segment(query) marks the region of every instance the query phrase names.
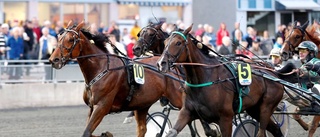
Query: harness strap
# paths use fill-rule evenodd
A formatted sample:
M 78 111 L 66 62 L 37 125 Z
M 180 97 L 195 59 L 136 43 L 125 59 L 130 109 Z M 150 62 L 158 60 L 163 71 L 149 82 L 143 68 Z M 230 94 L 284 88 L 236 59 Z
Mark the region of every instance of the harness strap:
M 187 40 L 186 36 L 182 33 L 178 31 L 175 31 L 171 33 L 173 34 L 177 34 L 184 38 L 184 40 Z
M 101 72 L 96 76 L 95 77 L 95 78 L 91 80 L 87 85 L 86 83 L 86 87 L 89 88 L 103 77 L 110 71 L 107 69 Z
M 133 73 L 132 75 L 133 69 L 132 64 L 130 64 L 129 67 L 126 67 L 127 75 L 128 79 L 127 77 L 127 81 L 129 86 L 130 87 L 128 96 L 126 97 L 126 101 L 125 105 L 128 105 L 132 98 L 135 88 L 137 85 L 135 81 L 134 80 L 133 75 L 132 77 Z M 129 64 L 129 61 L 127 60 L 121 59 L 125 64 Z
M 235 80 L 236 91 L 239 91 L 239 97 L 238 95 L 239 101 L 239 105 L 237 113 L 240 113 L 242 109 L 242 90 L 239 85 L 240 85 L 238 80 Z M 237 78 L 236 72 L 233 70 L 236 70 L 236 68 L 233 64 L 229 65 L 230 64 L 224 64 L 235 78 Z M 227 58 L 223 57 L 222 56 L 222 61 L 228 61 Z
M 202 87 L 209 86 L 213 84 L 214 84 L 214 82 L 210 82 L 199 84 L 193 84 L 189 83 L 186 81 L 185 80 L 185 84 L 190 87 L 196 87 L 197 88 Z

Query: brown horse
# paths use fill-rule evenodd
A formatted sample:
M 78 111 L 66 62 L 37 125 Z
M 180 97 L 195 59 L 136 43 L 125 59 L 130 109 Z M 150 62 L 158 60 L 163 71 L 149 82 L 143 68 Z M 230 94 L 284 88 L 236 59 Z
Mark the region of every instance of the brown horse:
M 317 23 L 313 23 L 312 25 L 308 26 L 309 21 L 306 22 L 306 23 L 301 26 L 296 26 L 295 24 L 293 30 L 289 31 L 288 30 L 286 34 L 285 32 L 285 40 L 281 50 L 282 54 L 281 53 L 282 59 L 287 60 L 292 56 L 292 54 L 296 52 L 295 49 L 301 42 L 306 41 L 311 41 L 315 43 L 318 47 L 318 51 L 320 48 L 320 40 L 319 35 L 320 37 L 319 28 L 319 24 Z M 300 118 L 296 116 L 295 115 L 295 119 L 306 131 L 309 130 L 309 137 L 312 137 L 314 134 L 319 125 L 320 120 L 320 116 L 314 116 L 314 117 L 310 125 L 305 122 Z M 320 58 L 320 52 L 318 52 L 317 58 Z
M 141 30 L 138 34 L 138 40 L 133 49 L 135 55 L 139 57 L 140 56 L 146 52 L 150 50 L 151 51 L 155 54 L 161 55 L 164 49 L 164 41 L 168 36 L 168 34 L 161 29 L 162 23 L 158 24 L 159 25 L 150 24 L 147 26 L 141 29 Z
M 311 24 L 313 25 L 308 26 L 309 21 L 306 22 L 306 23 L 301 26 L 296 26 L 296 22 L 294 25 L 293 29 L 291 30 L 287 30 L 285 33 L 285 39 L 281 49 L 281 56 L 283 60 L 287 60 L 296 52 L 295 48 L 298 47 L 299 44 L 304 41 L 313 41 L 318 47 L 319 50 L 320 46 L 320 41 L 319 24 L 315 23 Z M 317 57 L 320 58 L 320 53 L 319 51 Z
M 282 98 L 284 90 L 283 86 L 279 83 L 268 80 L 259 75 L 252 75 L 252 82 L 249 87 L 250 92 L 240 98 L 238 96 L 237 76 L 234 76 L 232 72 L 233 71 L 231 62 L 223 61 L 226 58 L 211 56 L 209 54 L 209 47 L 205 46 L 201 44 L 188 33 L 192 30 L 192 25 L 182 32 L 178 31 L 173 32 L 165 41 L 166 47 L 158 62 L 158 67 L 162 72 L 166 72 L 174 65 L 183 65 L 186 73 L 186 83 L 184 95 L 183 107 L 180 111 L 178 119 L 175 125 L 166 136 L 170 137 L 174 137 L 184 128 L 187 123 L 195 119 L 202 119 L 210 123 L 214 122 L 218 124 L 224 137 L 230 137 L 232 132 L 232 122 L 233 116 L 238 112 L 238 108 L 242 111 L 246 110 L 247 113 L 260 122 L 258 136 L 262 137 L 266 136 L 265 130 L 270 131 L 275 137 L 283 136 L 279 128 L 270 118 L 276 107 Z M 258 72 L 276 77 L 274 73 L 268 70 L 260 69 Z M 238 104 L 242 100 L 242 106 Z M 245 75 L 249 73 L 242 73 Z
M 161 27 L 162 23 L 158 24 L 159 25 L 150 24 L 147 26 L 141 29 L 141 30 L 138 35 L 139 38 L 137 43 L 135 45 L 133 51 L 134 49 L 134 55 L 138 57 L 144 54 L 148 51 L 152 51 L 152 53 L 156 55 L 160 55 L 163 53 L 165 45 L 164 44 L 165 39 L 169 36 L 168 35 L 166 32 L 162 31 Z M 210 128 L 209 124 L 202 120 L 200 120 L 201 123 L 206 135 L 209 136 L 215 136 L 219 134 L 219 131 L 215 131 Z M 189 128 L 191 129 L 192 127 L 189 122 L 188 124 Z M 181 68 L 178 70 L 183 71 Z
M 181 96 L 182 92 L 180 81 L 169 78 L 170 75 L 178 77 L 174 74 L 164 75 L 159 73 L 155 68 L 157 57 L 142 59 L 134 62 L 144 66 L 145 84 L 134 86 L 134 92 L 130 96 L 131 85 L 128 84 L 129 79 L 128 77 L 129 73 L 128 69 L 133 62 L 128 59 L 114 55 L 108 53 L 105 47 L 107 39 L 101 35 L 93 35 L 83 29 L 84 22 L 79 23 L 76 27 L 70 20 L 66 30 L 59 36 L 58 46 L 51 56 L 49 60 L 54 68 L 59 69 L 63 67 L 69 59 L 77 59 L 86 83 L 86 89 L 83 95 L 84 102 L 90 107 L 86 127 L 83 136 L 86 137 L 90 137 L 105 115 L 114 112 L 128 111 L 135 110 L 135 116 L 137 123 L 137 137 L 143 137 L 146 131 L 146 117 L 149 107 L 163 96 L 167 97 L 172 104 L 176 107 L 181 108 L 182 104 Z M 106 136 L 113 136 L 109 133 L 102 133 Z

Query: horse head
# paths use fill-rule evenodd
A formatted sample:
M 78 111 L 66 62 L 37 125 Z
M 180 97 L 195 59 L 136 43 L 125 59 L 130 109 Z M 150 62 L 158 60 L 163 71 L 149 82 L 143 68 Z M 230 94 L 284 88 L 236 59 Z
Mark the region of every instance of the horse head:
M 306 29 L 308 25 L 309 21 L 307 21 L 301 26 L 296 26 L 296 23 L 294 23 L 294 26 L 292 30 L 289 30 L 285 32 L 285 40 L 282 46 L 280 53 L 283 60 L 287 60 L 292 56 L 295 51 L 295 49 L 301 42 L 306 40 L 306 33 L 307 33 Z
M 154 51 L 160 46 L 161 42 L 163 42 L 166 37 L 165 37 L 164 33 L 161 29 L 162 23 L 155 25 L 149 24 L 149 25 L 141 29 L 141 30 L 138 34 L 138 40 L 133 49 L 134 53 L 134 55 L 139 57 L 140 56 L 146 52 L 148 50 Z M 155 51 L 157 52 L 159 52 L 160 51 Z M 161 54 L 160 52 L 159 54 Z
M 80 54 L 82 47 L 81 41 L 84 40 L 83 35 L 80 35 L 80 29 L 85 25 L 84 21 L 83 21 L 76 26 L 74 25 L 72 19 L 68 24 L 66 29 L 58 36 L 58 43 L 57 47 L 50 57 L 49 60 L 53 67 L 57 69 L 61 69 L 69 60 L 77 58 Z
M 188 56 L 188 41 L 192 42 L 188 36 L 192 28 L 192 25 L 190 25 L 187 29 L 182 32 L 178 31 L 173 31 L 169 37 L 165 40 L 165 43 L 166 47 L 162 54 L 157 63 L 158 67 L 158 69 L 162 72 L 166 72 L 172 67 L 174 62 L 182 62 L 187 60 Z

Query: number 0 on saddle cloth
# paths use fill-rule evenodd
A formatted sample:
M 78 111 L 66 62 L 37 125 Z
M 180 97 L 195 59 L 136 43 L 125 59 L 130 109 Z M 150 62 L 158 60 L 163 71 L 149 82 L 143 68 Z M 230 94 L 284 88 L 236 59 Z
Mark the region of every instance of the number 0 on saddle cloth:
M 239 81 L 240 85 L 245 86 L 247 86 L 251 84 L 252 82 L 251 72 L 251 68 L 249 64 L 245 63 L 241 63 L 239 64 L 238 65 L 238 73 Z
M 140 84 L 144 84 L 145 80 L 144 75 L 144 69 L 143 65 L 138 64 L 134 64 L 133 67 L 134 75 L 134 79 L 136 83 Z

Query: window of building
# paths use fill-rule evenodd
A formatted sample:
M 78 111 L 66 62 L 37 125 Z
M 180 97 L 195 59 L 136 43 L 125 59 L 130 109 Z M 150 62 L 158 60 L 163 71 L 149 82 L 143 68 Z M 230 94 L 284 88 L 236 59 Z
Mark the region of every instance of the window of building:
M 85 11 L 84 8 L 84 4 L 76 3 L 64 3 L 63 6 L 62 11 L 63 11 L 62 15 L 63 13 L 63 18 L 64 22 L 70 22 L 68 21 L 72 20 L 76 23 L 81 22 L 83 19 L 84 21 L 84 15 Z
M 249 3 L 248 7 L 250 8 L 254 8 L 252 9 L 256 8 L 256 0 L 248 0 L 248 5 Z
M 103 23 L 106 24 L 109 22 L 108 17 L 109 7 L 107 3 L 102 4 L 98 3 L 100 4 L 88 4 L 87 15 L 87 22 L 92 23 L 98 24 L 97 25 L 98 27 L 101 22 Z
M 3 8 L 4 14 L 4 19 L 6 23 L 10 23 L 10 25 L 15 25 L 13 24 L 22 25 L 23 23 L 27 18 L 27 2 L 4 2 L 4 10 Z
M 311 18 L 313 22 L 314 20 L 318 22 L 320 21 L 320 12 L 318 11 L 313 11 L 315 12 L 311 12 Z
M 119 15 L 119 19 L 124 19 L 135 20 L 136 18 L 139 14 L 139 6 L 134 4 L 120 4 L 119 6 L 118 4 L 119 13 L 118 11 Z
M 293 22 L 291 21 L 293 20 L 292 17 L 292 13 L 288 13 L 284 12 L 286 13 L 281 13 L 281 24 L 285 24 L 285 25 Z
M 272 7 L 272 0 L 264 0 L 264 8 L 269 9 L 273 8 Z
M 47 20 L 51 21 L 53 24 L 58 21 L 60 20 L 60 3 L 53 3 L 39 2 L 38 5 L 38 19 L 40 24 L 43 25 L 43 23 Z
M 108 21 L 108 10 L 109 12 L 108 4 L 106 3 L 85 4 L 83 3 L 57 3 L 39 2 L 38 11 L 40 24 L 42 24 L 44 21 L 49 20 L 54 24 L 59 21 L 63 20 L 63 24 L 66 28 L 67 23 L 71 20 L 75 22 L 80 22 L 84 20 L 89 23 L 95 23 L 98 25 L 102 22 L 107 23 Z

